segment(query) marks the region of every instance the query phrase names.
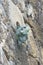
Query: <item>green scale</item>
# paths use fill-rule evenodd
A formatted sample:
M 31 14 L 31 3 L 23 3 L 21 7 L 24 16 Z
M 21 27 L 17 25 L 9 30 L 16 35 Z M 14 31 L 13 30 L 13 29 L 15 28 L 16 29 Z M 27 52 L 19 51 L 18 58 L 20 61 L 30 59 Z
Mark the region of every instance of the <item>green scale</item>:
M 20 25 L 16 27 L 16 38 L 18 42 L 18 44 L 20 44 L 25 43 L 25 42 L 28 38 L 29 26 L 27 24 L 23 26 L 20 26 Z

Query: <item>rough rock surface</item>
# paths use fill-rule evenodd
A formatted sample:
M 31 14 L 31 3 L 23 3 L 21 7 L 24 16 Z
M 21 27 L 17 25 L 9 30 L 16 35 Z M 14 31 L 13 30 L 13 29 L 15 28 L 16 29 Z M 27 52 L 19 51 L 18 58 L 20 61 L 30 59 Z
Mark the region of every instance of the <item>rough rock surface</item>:
M 0 65 L 43 65 L 43 0 L 38 1 L 40 0 L 0 0 Z M 25 42 L 26 43 L 21 43 L 23 44 L 19 47 L 17 44 L 16 35 L 15 31 L 16 27 L 16 22 L 19 22 L 20 25 L 23 26 L 27 24 L 28 24 L 29 27 L 28 38 Z M 31 10 L 31 6 L 30 9 L 27 7 L 29 7 L 29 3 L 32 7 L 32 13 L 30 10 Z M 27 12 L 28 10 L 28 14 Z

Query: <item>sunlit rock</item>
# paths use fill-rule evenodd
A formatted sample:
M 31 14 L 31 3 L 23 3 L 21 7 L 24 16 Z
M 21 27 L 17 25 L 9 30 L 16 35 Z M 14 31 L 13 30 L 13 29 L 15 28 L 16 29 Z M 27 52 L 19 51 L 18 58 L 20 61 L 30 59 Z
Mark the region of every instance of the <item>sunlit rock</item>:
M 10 0 L 8 1 L 9 7 L 9 17 L 11 21 L 11 24 L 14 28 L 16 25 L 17 20 L 20 24 L 20 25 L 24 24 L 23 16 L 22 15 L 18 7 Z
M 5 10 L 4 9 L 1 3 L 0 5 L 0 13 L 4 16 L 6 16 Z
M 30 4 L 28 4 L 27 7 L 27 15 L 32 17 L 33 21 L 35 16 L 34 13 L 33 6 Z

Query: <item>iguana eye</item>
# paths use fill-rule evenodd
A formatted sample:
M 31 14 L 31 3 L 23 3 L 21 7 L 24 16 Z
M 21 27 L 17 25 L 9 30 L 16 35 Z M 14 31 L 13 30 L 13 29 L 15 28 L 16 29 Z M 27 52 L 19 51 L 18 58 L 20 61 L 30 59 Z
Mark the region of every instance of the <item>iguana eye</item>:
M 26 28 L 25 26 L 24 28 Z

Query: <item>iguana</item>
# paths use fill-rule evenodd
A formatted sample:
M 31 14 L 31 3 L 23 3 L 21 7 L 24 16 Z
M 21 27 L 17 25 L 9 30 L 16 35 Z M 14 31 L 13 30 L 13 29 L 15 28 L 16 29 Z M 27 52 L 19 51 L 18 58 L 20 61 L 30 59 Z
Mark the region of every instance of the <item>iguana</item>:
M 17 22 L 16 31 L 16 38 L 18 42 L 18 44 L 21 44 L 25 42 L 28 38 L 28 36 L 29 28 L 27 24 L 23 26 L 20 26 Z

